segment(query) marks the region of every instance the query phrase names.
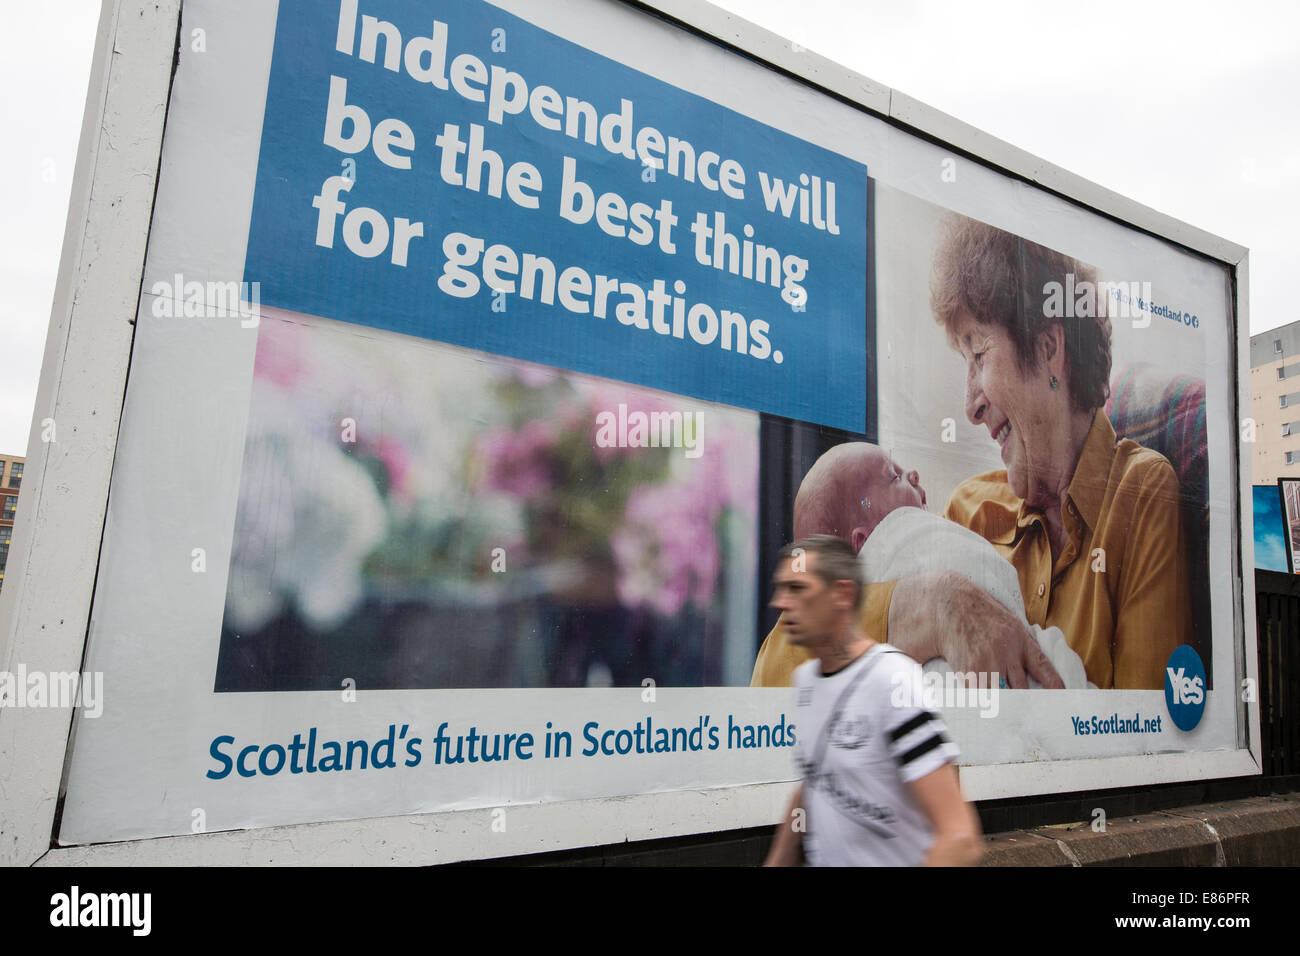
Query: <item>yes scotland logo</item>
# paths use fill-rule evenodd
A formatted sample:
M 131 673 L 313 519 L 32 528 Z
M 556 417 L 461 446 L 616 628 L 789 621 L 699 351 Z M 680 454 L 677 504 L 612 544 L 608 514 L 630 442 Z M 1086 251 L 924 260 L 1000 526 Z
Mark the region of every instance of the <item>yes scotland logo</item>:
M 1182 645 L 1174 650 L 1167 664 L 1165 674 L 1165 697 L 1168 710 L 1175 725 L 1182 731 L 1189 731 L 1196 727 L 1203 714 L 1206 696 L 1206 682 L 1204 666 L 1198 653 L 1188 645 Z

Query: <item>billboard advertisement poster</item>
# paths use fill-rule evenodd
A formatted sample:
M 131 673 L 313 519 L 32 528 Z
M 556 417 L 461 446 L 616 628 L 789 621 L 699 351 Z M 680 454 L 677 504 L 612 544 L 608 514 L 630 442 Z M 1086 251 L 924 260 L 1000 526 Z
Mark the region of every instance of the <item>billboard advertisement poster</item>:
M 1284 539 L 1289 572 L 1294 573 L 1300 566 L 1300 479 L 1288 478 L 1278 478 L 1277 488 L 1282 502 L 1282 512 Z
M 105 673 L 103 714 L 78 715 L 59 841 L 82 843 L 193 833 L 196 808 L 209 831 L 761 784 L 795 779 L 790 669 L 801 660 L 767 602 L 776 549 L 798 534 L 833 532 L 853 541 L 870 582 L 863 626 L 927 661 L 925 684 L 971 768 L 1048 767 L 1037 783 L 1008 782 L 998 794 L 1052 790 L 1050 767 L 1101 758 L 1240 750 L 1244 745 L 1232 572 L 1236 547 L 1232 299 L 1229 269 L 976 164 L 643 11 L 597 0 L 563 6 L 398 0 L 186 4 L 181 33 L 202 22 L 206 48 L 179 50 L 87 651 L 87 668 Z M 1001 660 L 969 682 L 983 651 L 980 617 L 953 617 L 958 601 L 1021 620 L 1024 642 L 1052 665 L 1027 676 Z
M 1255 568 L 1293 574 L 1292 539 L 1288 522 L 1284 521 L 1282 508 L 1286 493 L 1284 482 L 1289 480 L 1280 478 L 1278 485 L 1256 485 L 1252 487 L 1253 503 L 1253 521 Z

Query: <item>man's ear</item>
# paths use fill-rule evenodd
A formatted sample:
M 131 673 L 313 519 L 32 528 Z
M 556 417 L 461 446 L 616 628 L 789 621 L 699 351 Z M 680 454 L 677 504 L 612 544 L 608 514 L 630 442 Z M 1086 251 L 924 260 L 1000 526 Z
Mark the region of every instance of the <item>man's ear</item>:
M 850 542 L 854 550 L 855 554 L 860 552 L 869 535 L 869 531 L 863 525 L 853 529 L 850 536 Z
M 855 582 L 849 579 L 840 579 L 835 582 L 833 592 L 835 603 L 843 609 L 852 609 L 856 603 L 857 591 L 857 586 Z

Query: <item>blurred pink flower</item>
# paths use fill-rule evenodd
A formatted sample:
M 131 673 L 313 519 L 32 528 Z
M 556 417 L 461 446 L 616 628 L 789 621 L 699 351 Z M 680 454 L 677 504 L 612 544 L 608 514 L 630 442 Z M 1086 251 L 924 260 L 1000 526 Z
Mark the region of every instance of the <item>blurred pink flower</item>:
M 390 492 L 404 498 L 410 498 L 408 481 L 410 473 L 412 454 L 406 445 L 393 437 L 385 435 L 380 441 L 374 455 L 384 464 L 388 475 Z
M 260 325 L 255 355 L 254 378 L 271 382 L 283 388 L 291 388 L 306 372 L 306 364 L 302 356 L 303 327 L 293 323 L 278 321 L 262 321 Z
M 600 381 L 585 387 L 589 404 L 589 416 L 588 420 L 593 451 L 598 461 L 603 464 L 619 456 L 642 453 L 644 449 L 623 446 L 616 443 L 603 445 L 596 439 L 601 430 L 602 415 L 611 416 L 616 430 L 620 419 L 620 405 L 626 409 L 621 414 L 629 418 L 638 412 L 646 415 L 687 411 L 680 404 L 661 394 L 614 382 Z
M 624 524 L 610 538 L 618 576 L 617 586 L 620 599 L 628 607 L 648 607 L 665 616 L 677 615 L 688 602 L 705 611 L 714 599 L 722 566 L 721 520 L 728 509 L 751 521 L 757 510 L 757 434 L 754 428 L 732 427 L 720 413 L 711 416 L 704 410 L 702 455 L 685 461 L 675 477 L 663 483 L 637 486 L 630 492 L 624 511 Z
M 724 506 L 720 496 L 703 494 L 698 484 L 709 481 L 704 471 L 695 471 L 684 480 L 674 480 L 656 485 L 640 485 L 630 493 L 625 511 L 626 523 L 610 539 L 619 573 L 618 593 L 625 606 L 649 606 L 666 617 L 678 614 L 688 601 L 705 611 L 714 598 L 721 562 L 716 526 Z
M 525 385 L 531 388 L 539 388 L 544 387 L 557 379 L 562 374 L 560 370 L 554 368 L 521 361 L 514 361 L 508 364 L 515 377 Z
M 498 428 L 481 434 L 475 442 L 475 447 L 484 464 L 483 485 L 486 490 L 507 493 L 527 501 L 537 500 L 552 487 L 553 479 L 548 455 L 559 436 L 559 423 L 544 419 L 535 419 L 525 423 L 520 429 Z

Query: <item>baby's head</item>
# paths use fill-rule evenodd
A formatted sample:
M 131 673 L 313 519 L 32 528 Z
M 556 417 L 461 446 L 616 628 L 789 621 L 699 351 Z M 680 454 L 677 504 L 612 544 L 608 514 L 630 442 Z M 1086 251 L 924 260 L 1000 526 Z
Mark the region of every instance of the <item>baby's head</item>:
M 836 445 L 823 454 L 810 469 L 801 483 L 794 505 L 794 536 L 800 538 L 816 534 L 832 534 L 849 541 L 858 552 L 871 533 L 885 516 L 899 507 L 925 507 L 926 497 L 915 471 L 905 473 L 879 446 L 861 441 Z

